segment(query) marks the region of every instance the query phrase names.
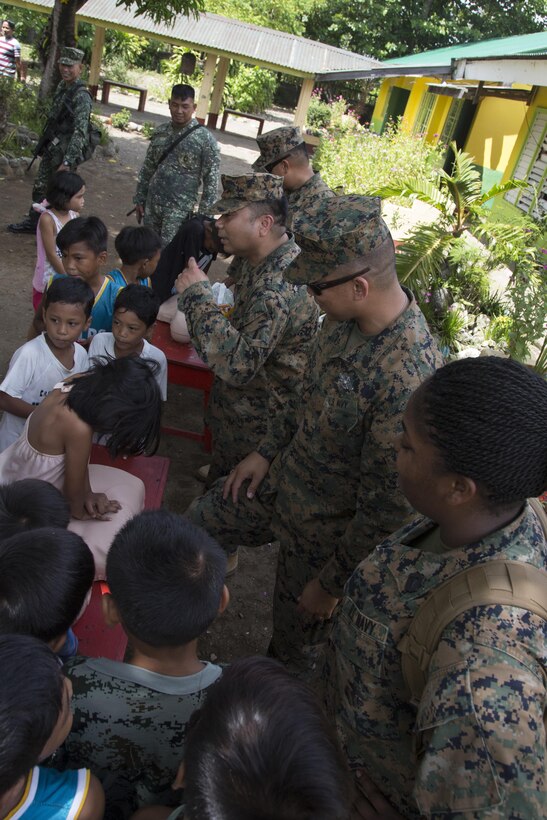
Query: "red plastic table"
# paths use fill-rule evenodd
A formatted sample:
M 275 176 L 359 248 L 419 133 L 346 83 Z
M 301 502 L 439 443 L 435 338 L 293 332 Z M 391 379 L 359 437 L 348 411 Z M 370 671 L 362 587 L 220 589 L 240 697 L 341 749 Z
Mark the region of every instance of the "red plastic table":
M 190 343 L 184 344 L 177 342 L 171 338 L 169 324 L 158 320 L 151 343 L 158 347 L 165 353 L 168 364 L 168 382 L 202 391 L 204 413 L 208 403 L 210 391 L 213 381 L 213 374 L 209 367 L 200 359 L 194 348 Z M 205 452 L 211 452 L 212 440 L 210 430 L 204 422 L 204 429 L 202 433 L 171 427 L 163 427 L 162 431 L 169 435 L 176 435 L 203 442 Z

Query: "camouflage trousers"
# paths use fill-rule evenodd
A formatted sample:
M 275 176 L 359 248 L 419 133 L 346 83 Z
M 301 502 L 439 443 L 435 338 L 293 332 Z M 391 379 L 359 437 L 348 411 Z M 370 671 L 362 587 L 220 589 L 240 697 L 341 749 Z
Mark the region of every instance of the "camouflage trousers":
M 229 552 L 241 544 L 250 547 L 255 547 L 276 539 L 280 541 L 273 602 L 273 631 L 268 653 L 282 662 L 293 675 L 313 683 L 322 664 L 323 653 L 331 628 L 331 621 L 313 621 L 297 611 L 298 599 L 305 585 L 318 575 L 333 550 L 331 543 L 322 548 L 315 543 L 310 545 L 283 526 L 282 513 L 276 503 L 276 493 L 267 477 L 252 500 L 246 498 L 244 484 L 237 506 L 229 499 L 224 501 L 222 497 L 224 477 L 217 481 L 207 492 L 192 503 L 186 514 L 194 523 L 202 527 Z
M 40 203 L 45 197 L 47 190 L 52 179 L 63 160 L 64 150 L 57 145 L 50 153 L 45 153 L 41 160 L 34 182 L 32 192 L 32 201 Z M 73 171 L 77 171 L 77 165 L 73 165 L 69 170 Z
M 167 202 L 154 196 L 149 196 L 146 201 L 144 219 L 144 224 L 154 229 L 160 236 L 164 246 L 171 242 L 183 222 L 191 216 L 194 211 L 195 202 L 193 200 L 185 199 L 179 203 Z

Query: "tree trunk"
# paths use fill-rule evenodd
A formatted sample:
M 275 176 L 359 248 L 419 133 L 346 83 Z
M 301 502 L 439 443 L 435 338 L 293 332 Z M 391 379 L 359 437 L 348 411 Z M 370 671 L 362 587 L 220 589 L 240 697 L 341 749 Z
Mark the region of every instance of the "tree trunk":
M 38 96 L 43 99 L 52 93 L 60 79 L 58 67 L 58 61 L 61 48 L 65 46 L 76 46 L 75 31 L 75 17 L 78 10 L 84 4 L 85 0 L 69 0 L 64 2 L 56 0 L 54 6 L 49 23 L 38 46 L 38 51 L 41 57 L 43 66 L 43 73 Z

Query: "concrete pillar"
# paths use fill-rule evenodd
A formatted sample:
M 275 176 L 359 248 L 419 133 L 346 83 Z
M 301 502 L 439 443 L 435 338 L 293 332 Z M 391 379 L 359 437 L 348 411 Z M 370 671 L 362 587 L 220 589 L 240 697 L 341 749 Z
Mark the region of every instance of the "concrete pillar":
M 299 98 L 294 116 L 293 125 L 302 127 L 305 125 L 307 114 L 314 86 L 314 78 L 305 78 L 302 82 Z
M 103 51 L 104 45 L 106 28 L 99 26 L 95 26 L 95 32 L 90 66 L 88 86 L 93 98 L 96 99 L 98 90 L 98 85 Z
M 197 104 L 196 118 L 200 123 L 204 124 L 209 108 L 209 103 L 214 77 L 217 59 L 217 55 L 213 53 L 208 53 L 205 64 L 203 77 Z
M 222 98 L 227 74 L 230 62 L 230 58 L 220 57 L 218 65 L 213 89 L 211 97 L 210 110 L 207 122 L 207 126 L 212 129 L 217 127 L 217 121 L 222 102 Z

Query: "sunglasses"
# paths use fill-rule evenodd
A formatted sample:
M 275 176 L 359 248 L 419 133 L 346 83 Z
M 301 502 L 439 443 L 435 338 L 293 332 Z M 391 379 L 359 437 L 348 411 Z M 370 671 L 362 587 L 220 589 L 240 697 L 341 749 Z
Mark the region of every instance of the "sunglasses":
M 287 154 L 277 159 L 272 163 L 270 163 L 264 166 L 265 169 L 267 173 L 272 173 L 273 169 L 274 168 L 280 163 L 284 160 L 288 158 L 289 154 Z
M 314 295 L 319 296 L 326 290 L 348 282 L 356 278 L 365 274 L 371 270 L 368 266 L 354 273 L 333 280 L 308 283 L 307 287 Z

